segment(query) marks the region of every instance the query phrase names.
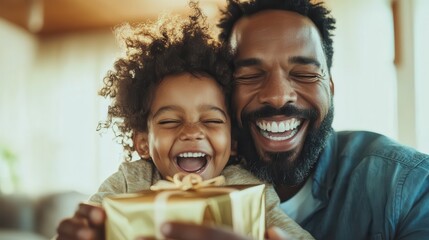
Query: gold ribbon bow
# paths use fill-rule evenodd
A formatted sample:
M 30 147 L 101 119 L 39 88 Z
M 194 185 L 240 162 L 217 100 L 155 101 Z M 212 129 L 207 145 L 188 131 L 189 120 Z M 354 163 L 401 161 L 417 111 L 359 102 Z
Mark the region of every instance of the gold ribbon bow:
M 190 190 L 195 190 L 201 188 L 212 186 L 221 186 L 225 184 L 225 177 L 221 175 L 204 181 L 200 175 L 193 173 L 188 174 L 181 172 L 175 174 L 172 178 L 168 176 L 166 180 L 161 180 L 156 183 L 150 187 L 150 190 L 156 191 L 163 190 L 181 190 L 185 191 Z
M 160 229 L 161 224 L 165 222 L 169 213 L 166 207 L 168 200 L 171 196 L 178 195 L 187 195 L 192 193 L 185 191 L 190 190 L 195 190 L 202 191 L 210 189 L 210 191 L 223 192 L 221 193 L 234 191 L 233 189 L 227 188 L 212 189 L 211 187 L 224 185 L 225 181 L 225 177 L 223 175 L 210 179 L 204 181 L 200 175 L 193 173 L 188 174 L 181 172 L 174 174 L 173 178 L 169 177 L 166 177 L 167 180 L 161 180 L 156 183 L 150 187 L 150 190 L 156 191 L 163 190 L 170 190 L 161 192 L 155 197 L 154 204 L 154 225 L 156 230 L 155 234 L 157 239 L 163 239 L 163 235 L 161 234 Z M 214 215 L 219 223 L 221 216 Z

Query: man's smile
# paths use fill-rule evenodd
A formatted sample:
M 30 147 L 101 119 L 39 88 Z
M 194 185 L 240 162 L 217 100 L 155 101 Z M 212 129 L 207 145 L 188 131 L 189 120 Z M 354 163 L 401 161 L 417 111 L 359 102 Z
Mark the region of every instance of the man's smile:
M 303 144 L 307 127 L 309 122 L 304 119 L 298 118 L 285 118 L 284 116 L 271 118 L 257 119 L 251 126 L 251 131 L 255 141 L 259 142 L 257 146 L 259 145 L 264 151 L 273 152 L 283 152 L 292 150 L 298 147 Z
M 276 141 L 283 141 L 289 139 L 295 135 L 298 131 L 299 126 L 301 125 L 301 121 L 295 118 L 290 119 L 281 121 L 274 121 L 260 120 L 256 121 L 256 126 L 260 129 L 260 133 L 265 137 L 271 140 Z

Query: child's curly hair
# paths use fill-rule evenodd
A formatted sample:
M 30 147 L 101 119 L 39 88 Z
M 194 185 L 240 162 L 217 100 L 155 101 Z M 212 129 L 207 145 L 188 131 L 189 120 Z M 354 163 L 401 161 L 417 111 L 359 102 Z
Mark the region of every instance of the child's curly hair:
M 117 29 L 116 34 L 123 42 L 126 52 L 126 56 L 121 58 L 114 63 L 114 70 L 109 70 L 104 80 L 104 85 L 98 94 L 113 100 L 109 107 L 106 121 L 99 124 L 97 130 L 111 128 L 122 145 L 126 154 L 125 160 L 131 160 L 133 148 L 131 139 L 133 131 L 147 131 L 147 121 L 154 92 L 165 76 L 185 72 L 197 75 L 207 75 L 215 79 L 224 91 L 226 104 L 230 111 L 230 86 L 232 79 L 232 55 L 228 47 L 221 44 L 212 37 L 209 26 L 196 3 L 190 2 L 192 13 L 187 19 L 170 16 L 161 18 L 153 24 L 144 24 L 132 26 L 126 24 Z

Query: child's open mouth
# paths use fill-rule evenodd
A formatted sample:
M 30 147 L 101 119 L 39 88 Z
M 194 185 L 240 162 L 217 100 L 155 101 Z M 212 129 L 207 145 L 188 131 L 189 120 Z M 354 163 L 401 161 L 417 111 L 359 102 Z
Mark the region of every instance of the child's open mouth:
M 191 173 L 196 173 L 200 172 L 205 169 L 206 166 L 210 157 L 210 156 L 205 153 L 201 152 L 184 152 L 177 155 L 176 160 L 177 164 L 183 171 Z

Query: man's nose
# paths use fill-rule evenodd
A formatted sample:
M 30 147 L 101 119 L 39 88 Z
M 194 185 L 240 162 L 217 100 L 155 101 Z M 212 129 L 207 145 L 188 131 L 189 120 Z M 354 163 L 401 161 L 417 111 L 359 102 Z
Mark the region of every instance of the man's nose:
M 259 102 L 265 105 L 269 105 L 277 109 L 282 107 L 288 103 L 292 103 L 297 101 L 297 94 L 294 88 L 294 82 L 288 79 L 283 75 L 281 71 L 274 71 L 270 75 L 265 81 L 260 90 L 258 94 Z
M 200 123 L 186 123 L 182 128 L 181 132 L 180 133 L 179 139 L 183 141 L 195 140 L 199 140 L 204 139 L 204 132 L 199 124 Z

